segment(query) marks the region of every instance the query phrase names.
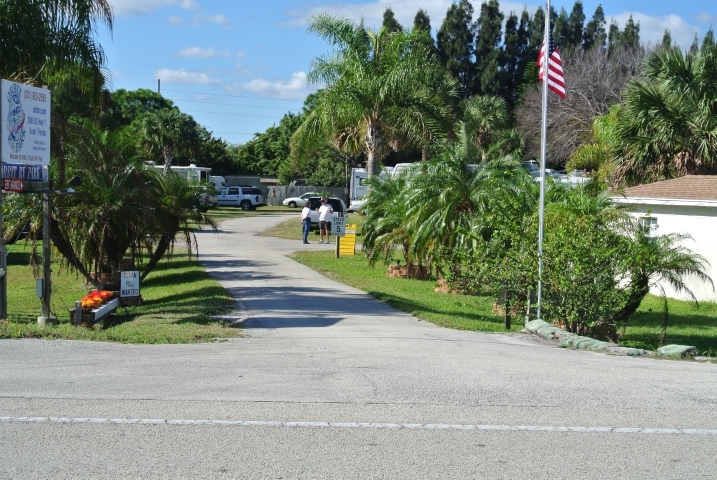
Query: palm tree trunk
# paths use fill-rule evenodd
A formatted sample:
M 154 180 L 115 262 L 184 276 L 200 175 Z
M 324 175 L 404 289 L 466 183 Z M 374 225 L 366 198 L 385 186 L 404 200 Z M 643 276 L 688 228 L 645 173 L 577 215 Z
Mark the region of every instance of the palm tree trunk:
M 163 175 L 166 176 L 171 169 L 172 164 L 174 156 L 174 148 L 170 145 L 165 145 L 163 148 L 164 166 L 163 171 Z
M 139 280 L 143 282 L 147 275 L 153 270 L 164 255 L 167 251 L 176 233 L 176 230 L 172 235 L 164 234 L 160 239 L 155 250 L 149 260 Z
M 60 230 L 60 225 L 56 218 L 50 216 L 50 235 L 53 245 L 66 260 L 73 267 L 84 277 L 87 282 L 97 288 L 100 286 L 100 282 L 91 276 L 77 256 L 71 244 L 67 240 Z
M 368 159 L 367 160 L 367 171 L 369 176 L 373 176 L 379 174 L 379 167 L 377 157 L 382 146 L 382 138 L 379 125 L 375 122 L 369 122 L 365 138 Z

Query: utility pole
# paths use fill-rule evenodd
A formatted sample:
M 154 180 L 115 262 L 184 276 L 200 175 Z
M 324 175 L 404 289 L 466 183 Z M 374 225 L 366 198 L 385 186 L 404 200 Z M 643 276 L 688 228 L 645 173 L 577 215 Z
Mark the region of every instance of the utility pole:
M 42 314 L 37 320 L 39 325 L 54 324 L 57 322 L 57 318 L 51 315 L 51 255 L 50 232 L 50 193 L 42 193 L 43 227 L 43 267 L 42 290 Z
M 6 250 L 4 242 L 0 241 L 0 315 L 0 319 L 7 319 L 7 265 Z M 0 238 L 2 238 L 2 224 L 3 220 L 2 215 L 2 196 L 0 193 Z

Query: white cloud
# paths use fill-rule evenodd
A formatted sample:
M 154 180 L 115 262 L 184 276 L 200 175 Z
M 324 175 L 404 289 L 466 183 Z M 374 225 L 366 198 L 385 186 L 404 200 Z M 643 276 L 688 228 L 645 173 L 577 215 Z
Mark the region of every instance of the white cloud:
M 225 25 L 228 23 L 226 17 L 220 14 L 211 14 L 198 13 L 193 16 L 192 22 L 195 26 L 204 24 L 209 23 L 221 25 Z
M 203 85 L 217 84 L 222 83 L 221 80 L 211 78 L 208 74 L 201 72 L 193 72 L 182 69 L 178 70 L 164 69 L 160 69 L 155 72 L 154 77 L 166 83 L 200 84 Z
M 237 51 L 236 52 L 236 57 L 239 58 L 246 58 L 247 56 L 247 55 L 244 51 L 240 50 L 239 50 Z
M 431 26 L 435 31 L 439 28 L 453 0 L 423 0 L 419 2 L 412 0 L 375 0 L 369 3 L 341 4 L 332 3 L 301 10 L 294 10 L 289 12 L 291 19 L 287 24 L 291 25 L 305 27 L 311 16 L 320 13 L 328 13 L 336 16 L 345 17 L 359 23 L 363 17 L 364 25 L 370 28 L 378 28 L 382 25 L 384 11 L 390 6 L 397 20 L 406 28 L 412 28 L 414 18 L 419 9 L 426 10 L 431 20 Z M 512 11 L 519 15 L 526 7 L 531 14 L 537 10 L 538 4 L 528 4 L 520 2 L 500 2 L 501 11 L 507 15 Z M 480 13 L 480 2 L 473 0 L 474 12 L 474 21 Z
M 178 7 L 184 9 L 190 10 L 199 8 L 199 5 L 193 0 L 112 0 L 113 13 L 118 17 L 147 13 L 167 7 Z
M 652 16 L 638 12 L 626 12 L 612 16 L 606 20 L 610 23 L 614 19 L 622 30 L 631 14 L 634 22 L 640 24 L 640 38 L 643 43 L 650 43 L 655 44 L 661 42 L 666 28 L 669 29 L 673 43 L 675 43 L 684 49 L 689 48 L 695 37 L 695 35 L 700 33 L 700 29 L 687 23 L 687 21 L 678 15 Z
M 227 56 L 229 55 L 228 51 L 220 51 L 210 48 L 205 49 L 198 47 L 189 47 L 184 49 L 177 52 L 177 55 L 182 57 L 197 58 L 211 58 L 221 56 Z
M 717 24 L 717 16 L 706 12 L 702 12 L 694 16 L 694 21 L 707 25 L 712 25 Z
M 307 84 L 307 76 L 305 72 L 301 71 L 292 74 L 288 81 L 277 81 L 271 82 L 265 79 L 261 78 L 254 79 L 247 83 L 230 85 L 226 89 L 229 93 L 251 92 L 258 95 L 274 98 L 287 99 L 303 99 L 310 93 L 316 91 L 316 86 Z

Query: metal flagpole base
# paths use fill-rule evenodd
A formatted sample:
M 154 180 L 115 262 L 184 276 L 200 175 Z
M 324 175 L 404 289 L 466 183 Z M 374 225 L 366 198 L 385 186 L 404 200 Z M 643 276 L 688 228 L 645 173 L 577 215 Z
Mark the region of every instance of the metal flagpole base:
M 38 326 L 55 325 L 57 325 L 58 322 L 57 317 L 50 315 L 52 316 L 45 317 L 47 316 L 38 316 L 37 319 Z

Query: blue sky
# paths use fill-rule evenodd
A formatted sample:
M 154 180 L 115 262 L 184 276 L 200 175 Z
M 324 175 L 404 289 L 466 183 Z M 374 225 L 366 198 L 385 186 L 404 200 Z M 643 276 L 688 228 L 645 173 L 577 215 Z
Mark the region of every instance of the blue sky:
M 305 83 L 312 59 L 327 52 L 330 46 L 306 30 L 307 20 L 315 13 L 326 12 L 358 20 L 363 18 L 366 26 L 380 27 L 384 10 L 390 6 L 403 26 L 410 27 L 416 12 L 422 7 L 428 12 L 434 29 L 439 27 L 452 0 L 270 0 L 258 1 L 180 0 L 110 0 L 114 8 L 115 23 L 112 35 L 100 26 L 99 38 L 108 58 L 112 89 L 156 88 L 160 78 L 162 94 L 218 136 L 233 144 L 243 143 L 277 123 L 286 111 L 299 112 L 307 94 L 318 88 Z M 602 5 L 609 23 L 613 18 L 622 27 L 629 16 L 640 22 L 642 41 L 660 41 L 665 28 L 669 28 L 674 41 L 687 48 L 696 35 L 701 38 L 712 25 L 717 26 L 717 8 L 706 0 L 673 1 L 659 0 L 583 0 L 584 11 L 589 20 L 598 4 Z M 532 12 L 545 2 L 528 3 L 500 1 L 501 11 L 520 13 L 525 8 Z M 550 2 L 558 12 L 562 6 L 569 12 L 575 0 L 555 0 Z M 477 15 L 481 1 L 472 1 Z

